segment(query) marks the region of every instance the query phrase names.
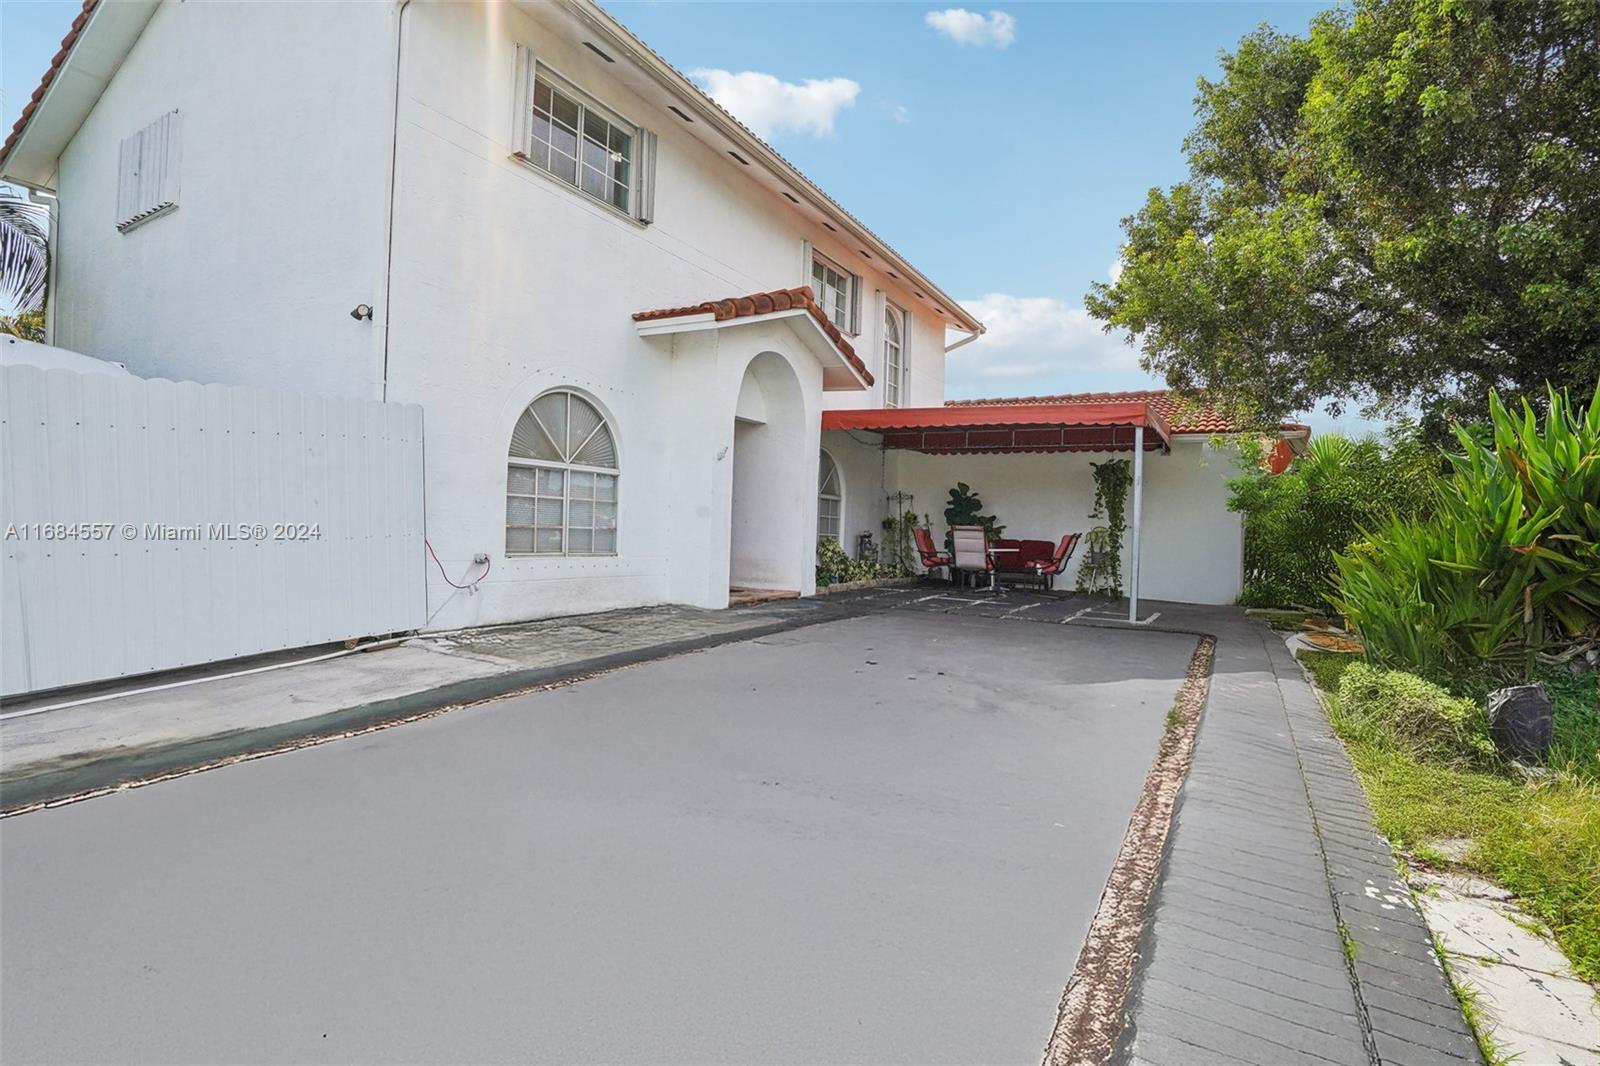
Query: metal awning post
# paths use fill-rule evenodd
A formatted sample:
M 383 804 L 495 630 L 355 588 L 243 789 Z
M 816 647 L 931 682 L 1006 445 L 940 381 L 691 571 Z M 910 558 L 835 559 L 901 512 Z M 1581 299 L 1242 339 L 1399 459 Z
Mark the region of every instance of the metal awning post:
M 1129 596 L 1129 623 L 1138 622 L 1138 607 L 1143 468 L 1144 456 L 1144 425 L 1135 426 L 1133 469 L 1133 504 L 1128 592 Z

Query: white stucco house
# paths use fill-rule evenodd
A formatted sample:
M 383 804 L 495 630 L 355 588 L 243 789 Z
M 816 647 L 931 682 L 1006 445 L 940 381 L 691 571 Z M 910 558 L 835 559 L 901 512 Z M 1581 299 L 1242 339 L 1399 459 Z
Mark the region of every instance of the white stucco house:
M 947 487 L 968 480 L 1018 535 L 1049 537 L 1090 525 L 1088 460 L 1144 444 L 1144 595 L 1225 603 L 1240 589 L 1240 523 L 1223 505 L 1227 465 L 1203 446 L 1220 425 L 1173 426 L 1160 393 L 1120 399 L 1106 433 L 1085 435 L 1083 411 L 1104 412 L 1104 398 L 1035 398 L 987 407 L 944 403 L 946 353 L 983 330 L 971 314 L 591 0 L 229 4 L 150 0 L 89 0 L 0 154 L 0 173 L 53 203 L 50 343 L 118 362 L 140 377 L 256 386 L 423 407 L 426 541 L 439 566 L 425 565 L 428 626 L 439 629 L 663 602 L 726 606 L 731 586 L 813 592 L 816 538 L 876 530 L 897 491 L 937 521 Z M 1022 421 L 1056 438 L 982 435 Z M 970 434 L 959 444 L 918 435 L 955 425 Z

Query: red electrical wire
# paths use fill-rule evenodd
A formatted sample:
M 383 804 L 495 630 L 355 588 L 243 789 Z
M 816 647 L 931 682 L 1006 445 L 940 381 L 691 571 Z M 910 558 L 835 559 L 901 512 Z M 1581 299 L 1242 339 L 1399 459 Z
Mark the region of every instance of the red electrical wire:
M 430 544 L 425 538 L 425 547 L 440 571 L 443 578 L 451 587 L 460 590 L 467 590 L 488 576 L 493 564 L 486 555 L 485 568 L 484 573 L 475 580 L 466 584 L 458 584 L 450 579 L 443 566 Z

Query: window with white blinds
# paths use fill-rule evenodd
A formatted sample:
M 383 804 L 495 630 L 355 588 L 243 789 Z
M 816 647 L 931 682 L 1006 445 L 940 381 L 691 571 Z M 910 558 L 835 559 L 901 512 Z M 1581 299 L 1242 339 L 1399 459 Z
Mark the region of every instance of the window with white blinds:
M 840 330 L 853 335 L 860 334 L 859 309 L 861 278 L 847 272 L 819 253 L 810 251 L 810 282 L 815 300 L 824 313 Z
M 656 135 L 616 114 L 537 61 L 530 52 L 518 46 L 517 120 L 514 135 L 520 158 L 543 173 L 642 223 L 653 220 Z
M 181 158 L 181 114 L 175 110 L 165 114 L 143 129 L 120 142 L 116 228 L 123 233 L 177 208 L 179 192 L 179 166 Z
M 524 412 L 514 428 L 509 452 L 506 515 L 506 549 L 509 554 L 584 555 L 616 555 L 619 463 L 612 431 L 599 411 L 583 397 L 563 389 L 540 395 Z

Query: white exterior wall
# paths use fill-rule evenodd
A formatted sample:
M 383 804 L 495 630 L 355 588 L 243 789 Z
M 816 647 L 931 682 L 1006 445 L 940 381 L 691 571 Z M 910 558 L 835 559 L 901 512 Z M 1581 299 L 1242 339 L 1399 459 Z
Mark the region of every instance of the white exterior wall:
M 327 395 L 380 399 L 382 368 L 382 317 L 395 9 L 386 3 L 311 3 L 237 4 L 168 2 L 159 8 L 59 162 L 52 343 L 123 363 L 140 376 L 287 388 Z M 119 142 L 175 108 L 182 115 L 178 209 L 121 234 L 116 228 Z M 376 322 L 355 321 L 348 313 L 360 302 L 379 307 Z
M 488 553 L 493 569 L 471 594 L 453 589 L 429 567 L 429 626 L 443 628 L 675 600 L 717 606 L 727 600 L 734 402 L 745 368 L 761 350 L 780 354 L 801 382 L 811 426 L 801 466 L 810 485 L 793 518 L 805 541 L 801 591 L 811 589 L 818 423 L 823 406 L 881 406 L 882 381 L 865 391 L 822 393 L 818 364 L 787 325 L 722 332 L 710 358 L 686 338 L 639 338 L 632 312 L 809 283 L 805 242 L 862 279 L 860 358 L 882 377 L 882 298 L 907 311 L 907 406 L 943 402 L 944 328 L 930 304 L 696 137 L 657 100 L 642 99 L 540 5 L 412 2 L 402 12 L 396 3 L 163 4 L 60 161 L 61 218 L 54 311 L 57 343 L 126 363 L 134 373 L 422 404 L 427 414 L 427 537 L 457 584 L 480 575 L 473 556 Z M 539 393 L 563 386 L 588 395 L 612 423 L 621 463 L 617 557 L 506 557 L 504 524 L 506 453 L 515 419 Z M 518 44 L 612 111 L 658 134 L 654 223 L 643 227 L 513 159 L 514 57 Z M 178 210 L 122 234 L 114 226 L 119 141 L 175 107 L 184 115 Z M 847 528 L 877 528 L 883 502 L 853 493 Z M 394 153 L 392 258 L 389 229 L 391 146 Z M 371 323 L 349 317 L 360 302 L 374 307 Z
M 802 534 L 815 529 L 815 472 L 821 408 L 835 402 L 875 403 L 878 392 L 822 394 L 820 367 L 787 325 L 718 330 L 716 343 L 687 336 L 640 339 L 630 318 L 634 311 L 807 283 L 802 250 L 806 238 L 844 265 L 851 261 L 825 231 L 803 231 L 787 205 L 686 132 L 677 118 L 617 85 L 601 59 L 516 8 L 415 3 L 408 13 L 397 201 L 390 398 L 427 405 L 429 421 L 428 535 L 457 581 L 478 551 L 493 555 L 496 568 L 474 596 L 454 592 L 434 575 L 430 598 L 437 628 L 671 600 L 718 607 L 727 602 L 735 408 L 745 367 L 763 349 L 783 355 L 804 386 L 810 442 L 795 458 L 810 489 L 788 505 Z M 615 558 L 504 557 L 505 456 L 511 427 L 524 407 L 546 388 L 581 389 L 612 419 L 620 456 L 619 552 Z M 515 48 L 519 44 L 611 110 L 658 133 L 655 222 L 643 227 L 511 158 Z M 941 345 L 917 379 L 927 403 L 943 402 Z M 862 315 L 870 334 L 857 342 L 870 367 L 882 361 L 867 354 L 877 343 L 869 292 Z M 812 542 L 806 539 L 800 588 L 813 587 Z M 934 348 L 930 327 L 918 325 L 917 349 Z
M 1140 583 L 1140 598 L 1211 604 L 1233 604 L 1242 588 L 1242 515 L 1228 511 L 1226 481 L 1237 474 L 1230 453 L 1213 449 L 1204 439 L 1178 439 L 1169 454 L 1145 454 Z M 985 512 L 999 517 L 1007 538 L 1057 541 L 1069 532 L 1084 532 L 1103 521 L 1089 518 L 1095 495 L 1090 463 L 1117 457 L 1131 458 L 1131 453 L 998 454 L 938 456 L 906 451 L 888 452 L 891 485 L 915 494 L 917 513 L 930 515 L 937 541 L 945 528 L 943 512 L 949 489 L 964 480 L 983 500 Z M 842 432 L 824 433 L 823 447 L 835 455 L 856 454 L 845 471 L 847 500 L 859 480 L 879 498 L 877 466 L 864 453 L 876 451 L 855 443 Z M 1057 588 L 1072 588 L 1084 550 L 1081 544 L 1067 573 L 1057 578 Z

